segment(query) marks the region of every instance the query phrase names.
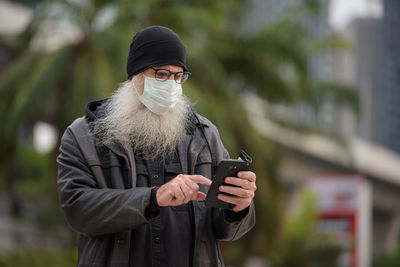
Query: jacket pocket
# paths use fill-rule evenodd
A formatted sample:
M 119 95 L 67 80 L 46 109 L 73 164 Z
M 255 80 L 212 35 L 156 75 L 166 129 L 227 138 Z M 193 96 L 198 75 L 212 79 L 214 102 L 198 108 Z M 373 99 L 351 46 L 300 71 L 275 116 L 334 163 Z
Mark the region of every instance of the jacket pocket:
M 182 174 L 182 170 L 181 166 L 179 162 L 174 162 L 176 163 L 170 163 L 165 165 L 165 174 L 166 182 L 167 182 L 175 178 L 177 175 Z M 171 209 L 175 211 L 179 211 L 184 212 L 184 211 L 188 212 L 188 204 L 185 204 L 177 206 L 172 206 Z
M 97 173 L 99 172 L 94 173 L 95 177 L 103 177 L 105 184 L 110 188 L 118 188 L 120 189 L 125 188 L 124 170 L 121 163 L 116 156 L 111 152 L 104 154 L 100 155 L 100 161 L 98 162 L 95 161 L 90 163 L 89 164 L 92 170 L 92 171 L 96 170 L 101 170 L 102 173 Z
M 197 157 L 194 167 L 194 174 L 199 174 L 211 179 L 211 170 L 212 160 L 210 152 L 208 148 L 206 146 L 199 154 Z
M 151 186 L 150 184 L 150 180 L 148 170 L 146 165 L 141 163 L 136 163 L 136 187 L 147 187 Z
M 170 163 L 165 165 L 165 170 L 167 174 L 167 175 L 175 177 L 177 175 L 182 173 L 182 169 L 180 163 Z
M 206 148 L 202 150 L 202 152 L 198 155 L 197 160 L 194 169 L 194 174 L 202 175 L 203 176 L 207 178 L 211 179 L 211 173 L 212 163 L 211 156 L 209 150 Z M 208 193 L 209 187 L 204 185 L 200 185 L 200 191 L 206 194 Z

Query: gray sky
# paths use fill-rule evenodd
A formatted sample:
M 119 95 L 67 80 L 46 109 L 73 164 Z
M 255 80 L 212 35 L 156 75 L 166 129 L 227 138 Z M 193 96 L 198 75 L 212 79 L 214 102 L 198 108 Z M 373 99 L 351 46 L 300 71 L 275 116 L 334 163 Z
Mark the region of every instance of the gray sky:
M 331 0 L 330 18 L 330 22 L 333 28 L 340 31 L 354 18 L 359 17 L 381 17 L 383 14 L 383 9 L 382 5 L 381 0 Z

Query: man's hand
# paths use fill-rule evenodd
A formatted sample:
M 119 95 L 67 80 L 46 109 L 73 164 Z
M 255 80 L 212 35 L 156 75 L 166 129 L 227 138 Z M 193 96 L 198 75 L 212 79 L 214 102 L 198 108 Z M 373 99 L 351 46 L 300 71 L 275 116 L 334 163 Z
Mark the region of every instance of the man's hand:
M 199 175 L 184 175 L 180 174 L 173 179 L 169 182 L 163 185 L 157 190 L 156 195 L 157 202 L 160 207 L 165 206 L 178 206 L 187 203 L 192 200 L 202 201 L 205 200 L 206 196 L 203 192 L 199 192 L 199 183 L 207 186 L 211 186 L 211 181 L 203 176 Z
M 222 194 L 218 194 L 218 199 L 236 205 L 232 211 L 238 212 L 245 209 L 250 205 L 253 198 L 254 198 L 255 192 L 257 188 L 255 183 L 256 179 L 256 174 L 250 171 L 242 171 L 238 173 L 237 177 L 225 177 L 225 183 L 235 185 L 239 187 L 229 186 L 220 186 L 219 189 L 221 192 L 228 193 L 235 196 L 229 196 Z

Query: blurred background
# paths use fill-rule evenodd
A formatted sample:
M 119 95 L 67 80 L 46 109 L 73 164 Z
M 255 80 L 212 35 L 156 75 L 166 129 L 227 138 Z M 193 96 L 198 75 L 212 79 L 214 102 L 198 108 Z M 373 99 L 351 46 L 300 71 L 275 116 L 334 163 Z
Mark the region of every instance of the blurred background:
M 0 266 L 74 266 L 77 258 L 77 234 L 70 230 L 58 205 L 56 184 L 57 168 L 55 161 L 62 132 L 76 118 L 84 115 L 84 106 L 89 101 L 108 97 L 126 77 L 125 67 L 130 43 L 135 32 L 150 25 L 163 25 L 171 28 L 179 34 L 186 46 L 188 66 L 193 75 L 183 89 L 198 111 L 216 124 L 226 147 L 234 159 L 242 148 L 254 158 L 253 169 L 257 174 L 258 191 L 256 195 L 257 225 L 249 234 L 237 242 L 221 244 L 226 266 L 264 267 L 289 266 L 400 266 L 399 238 L 400 222 L 400 36 L 400 0 L 202 0 L 113 0 L 32 0 L 4 1 L 0 0 Z

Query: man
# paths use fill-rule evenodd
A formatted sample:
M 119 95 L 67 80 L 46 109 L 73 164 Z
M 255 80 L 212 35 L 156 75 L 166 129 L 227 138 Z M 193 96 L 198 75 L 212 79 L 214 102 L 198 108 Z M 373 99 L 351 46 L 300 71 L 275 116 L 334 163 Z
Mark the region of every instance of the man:
M 232 195 L 218 194 L 219 199 L 235 205 L 233 210 L 206 208 L 203 201 L 210 185 L 213 170 L 221 160 L 229 157 L 213 124 L 195 112 L 182 94 L 182 84 L 190 77 L 185 60 L 185 49 L 179 37 L 171 29 L 154 25 L 138 32 L 131 42 L 127 65 L 128 80 L 108 99 L 89 103 L 86 109 L 86 117 L 75 120 L 63 134 L 58 159 L 58 186 L 60 203 L 70 226 L 80 234 L 77 266 L 224 266 L 217 240 L 235 240 L 242 236 L 255 225 L 255 215 L 253 202 L 256 176 L 253 172 L 239 172 L 238 177 L 227 177 L 225 182 L 233 186 L 222 186 L 219 190 Z

